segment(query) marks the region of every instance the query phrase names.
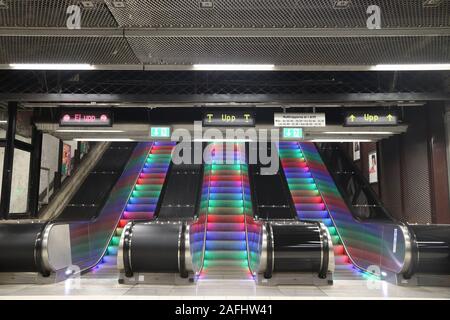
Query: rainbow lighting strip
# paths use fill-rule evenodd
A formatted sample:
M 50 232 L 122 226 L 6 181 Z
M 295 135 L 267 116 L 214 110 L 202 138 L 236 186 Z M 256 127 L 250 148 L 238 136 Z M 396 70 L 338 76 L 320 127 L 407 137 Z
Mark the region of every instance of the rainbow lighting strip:
M 114 235 L 111 240 L 106 253 L 102 260 L 107 263 L 110 262 L 115 264 L 120 238 L 124 227 L 129 221 L 144 220 L 153 220 L 156 208 L 172 157 L 172 151 L 177 142 L 154 142 L 151 147 L 144 165 L 135 184 L 116 229 Z
M 356 220 L 338 190 L 334 181 L 319 154 L 316 147 L 313 143 L 306 143 L 302 142 L 297 144 L 304 158 L 306 164 L 328 210 L 329 215 L 333 222 L 335 227 L 348 254 L 354 264 L 361 269 L 370 273 L 376 267 L 378 267 L 382 276 L 386 271 L 398 274 L 402 272 L 405 262 L 405 239 L 399 225 L 392 222 L 369 220 Z
M 280 142 L 279 149 L 279 153 L 282 165 L 297 213 L 299 220 L 305 220 L 318 221 L 324 223 L 327 227 L 332 238 L 334 250 L 336 269 L 352 269 L 353 267 L 345 251 L 344 247 L 318 189 L 298 142 Z
M 247 166 L 242 152 L 243 144 L 234 144 L 231 155 L 228 148 L 224 148 L 223 143 L 216 143 L 211 146 L 211 163 L 206 165 L 205 172 L 210 173 L 206 181 L 208 186 L 203 189 L 204 208 L 207 210 L 205 247 L 203 264 L 199 279 L 207 279 L 215 277 L 229 276 L 233 278 L 252 279 L 251 271 L 249 271 L 246 236 L 245 213 L 251 209 L 250 191 L 248 181 Z

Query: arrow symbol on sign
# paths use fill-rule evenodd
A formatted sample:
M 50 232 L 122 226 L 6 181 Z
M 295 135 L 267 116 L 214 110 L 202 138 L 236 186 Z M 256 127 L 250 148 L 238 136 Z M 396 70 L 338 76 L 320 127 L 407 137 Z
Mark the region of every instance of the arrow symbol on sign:
M 350 115 L 350 117 L 349 117 L 351 122 L 354 122 L 356 118 L 354 115 Z
M 388 121 L 392 121 L 394 117 L 390 114 L 388 115 L 387 116 Z

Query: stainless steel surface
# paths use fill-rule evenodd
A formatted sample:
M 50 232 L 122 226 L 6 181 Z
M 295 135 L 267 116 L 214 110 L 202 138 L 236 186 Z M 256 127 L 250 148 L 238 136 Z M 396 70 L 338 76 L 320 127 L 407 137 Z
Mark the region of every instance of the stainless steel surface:
M 320 223 L 321 235 L 321 237 L 325 237 L 327 242 L 328 242 L 328 262 L 327 271 L 330 272 L 335 272 L 335 268 L 334 247 L 332 241 L 331 235 L 327 227 L 322 223 Z M 323 256 L 323 251 L 322 254 Z
M 192 257 L 191 253 L 190 242 L 190 225 L 188 224 L 186 228 L 185 234 L 181 236 L 184 236 L 185 238 L 185 265 L 186 271 L 190 272 L 194 272 Z
M 42 263 L 46 271 L 50 273 L 55 272 L 70 267 L 72 263 L 71 254 L 70 232 L 68 224 L 48 224 L 45 229 L 42 238 L 42 242 L 41 253 L 37 252 L 36 254 L 41 254 Z
M 411 267 L 411 263 L 413 263 L 412 258 L 412 237 L 407 227 L 403 225 L 398 226 L 403 234 L 405 245 L 405 255 L 403 269 L 402 267 L 401 273 L 405 272 Z M 419 254 L 419 253 L 420 252 L 416 253 Z
M 268 247 L 268 240 L 267 229 L 265 224 L 263 224 L 262 227 L 262 242 L 261 249 L 260 266 L 258 272 L 258 273 L 262 274 L 267 270 L 267 266 L 268 260 L 267 262 L 268 255 L 268 251 L 267 253 Z
M 120 271 L 124 270 L 124 245 L 125 235 L 128 234 L 132 225 L 132 222 L 128 222 L 124 228 L 122 232 L 121 237 L 119 243 L 118 251 L 117 256 L 117 269 L 122 270 Z

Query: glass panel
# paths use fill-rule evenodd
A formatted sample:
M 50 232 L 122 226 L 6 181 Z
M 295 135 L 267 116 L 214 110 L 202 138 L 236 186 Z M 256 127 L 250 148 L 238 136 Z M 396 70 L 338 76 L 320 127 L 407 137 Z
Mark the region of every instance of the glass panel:
M 14 153 L 13 171 L 10 204 L 10 213 L 25 213 L 27 210 L 28 200 L 27 202 L 28 194 L 29 171 L 30 159 L 30 153 L 15 148 Z
M 3 148 L 0 148 L 0 194 L 1 194 L 3 173 L 3 168 L 4 156 L 4 152 L 5 148 L 1 147 Z

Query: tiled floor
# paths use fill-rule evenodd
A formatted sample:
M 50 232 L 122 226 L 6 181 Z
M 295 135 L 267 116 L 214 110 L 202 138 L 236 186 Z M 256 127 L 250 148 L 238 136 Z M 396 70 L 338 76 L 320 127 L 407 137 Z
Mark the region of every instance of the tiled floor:
M 189 286 L 157 285 L 120 285 L 117 281 L 117 276 L 103 277 L 96 277 L 91 275 L 77 279 L 71 279 L 60 283 L 41 285 L 0 285 L 0 299 L 80 299 L 172 299 L 176 300 L 193 299 L 343 299 L 347 298 L 356 299 L 450 299 L 450 288 L 432 287 L 400 287 L 381 281 L 368 281 L 363 279 L 349 280 L 336 280 L 332 286 L 283 286 L 269 287 L 257 286 L 251 281 L 244 281 L 234 282 L 230 281 L 210 282 L 205 282 Z

